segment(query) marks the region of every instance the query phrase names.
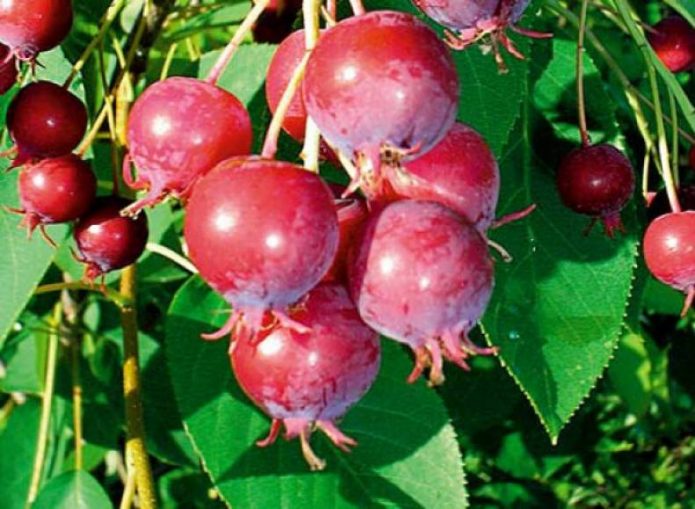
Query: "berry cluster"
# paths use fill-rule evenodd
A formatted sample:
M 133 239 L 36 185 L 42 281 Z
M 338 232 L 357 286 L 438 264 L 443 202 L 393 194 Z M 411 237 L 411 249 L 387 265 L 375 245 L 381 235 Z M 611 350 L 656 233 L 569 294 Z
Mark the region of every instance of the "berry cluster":
M 21 225 L 27 228 L 29 235 L 38 227 L 47 242 L 54 246 L 54 242 L 46 232 L 45 225 L 77 221 L 73 234 L 80 254 L 75 257 L 86 264 L 85 275 L 90 279 L 133 263 L 143 251 L 147 237 L 147 224 L 144 216 L 137 221 L 121 217 L 120 212 L 124 205 L 123 200 L 113 197 L 96 198 L 97 180 L 88 163 L 73 152 L 84 136 L 88 121 L 87 110 L 81 100 L 67 90 L 68 83 L 62 86 L 46 81 L 36 81 L 22 88 L 12 100 L 7 112 L 6 125 L 15 146 L 7 153 L 16 154 L 11 167 L 22 167 L 18 181 L 18 191 L 21 207 L 9 210 L 24 215 Z M 16 84 L 20 62 L 29 62 L 32 70 L 39 53 L 55 47 L 66 37 L 71 27 L 73 15 L 70 0 L 44 0 L 33 2 L 30 10 L 20 2 L 12 0 L 0 3 L 0 54 L 4 57 L 0 69 L 0 92 L 5 93 Z
M 417 7 L 447 28 L 446 43 L 413 15 L 391 11 L 375 11 L 350 17 L 322 31 L 310 56 L 306 57 L 307 34 L 300 29 L 280 43 L 265 80 L 267 102 L 288 135 L 303 143 L 315 126 L 321 135 L 320 154 L 328 162 L 345 168 L 350 180 L 347 187 L 330 185 L 317 173 L 295 164 L 274 159 L 274 150 L 252 156 L 252 121 L 241 101 L 215 83 L 221 70 L 217 64 L 206 80 L 175 76 L 151 85 L 134 103 L 128 122 L 122 179 L 131 189 L 147 193 L 134 204 L 115 195 L 96 198 L 96 180 L 88 165 L 74 152 L 88 126 L 85 106 L 64 87 L 40 80 L 19 91 L 8 111 L 7 124 L 17 150 L 14 166 L 22 166 L 18 189 L 27 228 L 77 220 L 74 236 L 89 279 L 135 262 L 145 248 L 148 224 L 141 211 L 171 197 L 180 200 L 185 211 L 184 238 L 190 258 L 204 280 L 232 306 L 231 316 L 221 330 L 203 336 L 208 340 L 231 337 L 229 354 L 233 371 L 246 394 L 273 419 L 269 434 L 258 446 L 271 445 L 284 426 L 286 438 L 299 437 L 305 457 L 314 470 L 325 465 L 312 451 L 308 439 L 315 426 L 343 450 L 356 443 L 337 428 L 336 421 L 369 389 L 379 370 L 380 356 L 379 334 L 408 346 L 416 358 L 408 382 L 414 382 L 427 369 L 431 385 L 443 383 L 443 360 L 467 370 L 469 356 L 496 354 L 496 348 L 478 346 L 467 337 L 488 306 L 494 283 L 494 264 L 489 248 L 489 230 L 526 216 L 534 207 L 495 219 L 501 180 L 497 162 L 482 136 L 469 126 L 456 121 L 460 84 L 449 48 L 460 50 L 483 38 L 490 41 L 500 66 L 499 45 L 523 59 L 504 31 L 508 28 L 536 38 L 548 35 L 516 27 L 528 0 L 468 2 L 414 0 Z M 561 200 L 572 210 L 602 221 L 609 236 L 622 229 L 620 211 L 633 195 L 636 175 L 627 157 L 612 145 L 591 144 L 583 127 L 583 146 L 569 153 L 558 168 L 557 185 Z M 41 16 L 19 12 L 17 0 L 0 3 L 0 42 L 7 45 L 0 73 L 0 88 L 8 89 L 17 79 L 15 59 L 34 62 L 38 53 L 58 44 L 69 30 L 72 14 L 69 0 L 36 2 Z M 645 235 L 645 259 L 655 277 L 687 294 L 686 310 L 695 295 L 695 212 L 676 210 L 653 221 Z M 675 71 L 692 67 L 692 44 L 675 52 L 663 49 L 672 32 L 651 41 L 666 66 Z

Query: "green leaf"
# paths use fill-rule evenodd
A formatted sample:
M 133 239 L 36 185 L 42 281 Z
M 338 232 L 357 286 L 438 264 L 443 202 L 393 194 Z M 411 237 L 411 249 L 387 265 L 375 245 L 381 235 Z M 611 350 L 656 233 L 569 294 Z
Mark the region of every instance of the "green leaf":
M 534 202 L 539 207 L 530 217 L 493 232 L 494 240 L 506 247 L 515 259 L 509 264 L 498 263 L 496 269 L 496 289 L 482 323 L 492 342 L 500 347 L 500 359 L 528 398 L 552 440 L 556 442 L 560 431 L 595 385 L 609 361 L 620 336 L 633 276 L 637 245 L 634 210 L 622 211 L 629 234 L 610 240 L 597 228 L 588 236 L 581 234 L 590 219 L 573 213 L 562 206 L 556 192 L 553 174 L 531 151 L 532 126 L 527 105 L 519 125 L 501 162 L 503 189 L 500 213 L 516 210 Z M 553 143 L 548 136 L 545 143 Z
M 84 471 L 72 471 L 60 475 L 52 479 L 44 486 L 34 504 L 32 509 L 109 509 L 113 506 L 106 493 L 99 483 L 88 473 Z
M 631 333 L 624 335 L 621 339 L 613 361 L 612 361 L 608 371 L 610 380 L 616 391 L 621 397 L 631 412 L 640 417 L 644 415 L 648 409 L 651 401 L 651 364 L 649 356 L 644 344 L 644 339 L 638 334 Z
M 576 77 L 575 65 L 576 61 L 576 42 L 562 39 L 553 39 L 553 58 L 534 87 L 534 101 L 536 106 L 546 119 L 551 123 L 558 138 L 578 144 L 581 140 L 578 127 L 577 108 Z M 586 106 L 590 135 L 593 142 L 615 142 L 619 134 L 614 105 L 604 89 L 603 81 L 596 66 L 588 53 L 584 53 L 584 74 L 585 92 L 587 99 Z
M 467 505 L 461 459 L 454 433 L 438 395 L 421 382 L 411 386 L 404 382 L 412 362 L 396 343 L 383 340 L 383 360 L 378 380 L 365 398 L 348 413 L 341 425 L 344 431 L 360 443 L 349 455 L 337 450 L 318 432 L 312 440 L 318 454 L 328 460 L 327 471 L 311 474 L 301 456 L 298 441 L 277 443 L 266 449 L 256 448 L 254 441 L 264 436 L 270 423 L 246 398 L 233 379 L 229 363 L 226 341 L 206 342 L 199 338 L 200 332 L 209 331 L 225 321 L 226 303 L 196 277 L 181 288 L 172 302 L 167 323 L 166 354 L 174 389 L 183 419 L 206 470 L 225 500 L 236 508 L 297 507 L 343 508 L 350 507 L 463 507 Z
M 3 509 L 23 509 L 28 492 L 32 472 L 40 414 L 40 402 L 36 399 L 30 398 L 25 404 L 15 407 L 5 428 L 0 434 L 0 480 L 0 497 Z

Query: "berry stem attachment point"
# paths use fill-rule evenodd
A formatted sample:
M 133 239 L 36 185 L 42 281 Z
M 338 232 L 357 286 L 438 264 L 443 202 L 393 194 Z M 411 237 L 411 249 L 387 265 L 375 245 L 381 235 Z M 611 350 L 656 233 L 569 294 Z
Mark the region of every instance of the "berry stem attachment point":
M 581 11 L 579 24 L 576 59 L 576 72 L 577 98 L 579 127 L 582 144 L 585 148 L 591 144 L 588 132 L 586 115 L 585 96 L 583 73 L 583 57 L 588 5 L 588 0 L 582 0 Z
M 220 55 L 205 79 L 208 83 L 216 84 L 237 50 L 246 35 L 252 28 L 268 5 L 270 0 L 258 0 L 249 12 L 234 34 L 232 38 Z

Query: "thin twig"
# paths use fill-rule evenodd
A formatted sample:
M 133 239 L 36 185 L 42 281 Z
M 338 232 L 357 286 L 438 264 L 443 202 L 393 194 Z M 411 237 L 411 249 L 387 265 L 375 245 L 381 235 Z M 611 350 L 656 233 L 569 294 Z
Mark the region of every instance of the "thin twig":
M 59 338 L 58 332 L 48 335 L 48 350 L 45 368 L 44 388 L 42 394 L 42 402 L 41 413 L 31 480 L 27 498 L 27 507 L 31 507 L 37 497 L 41 482 L 44 466 L 47 446 L 49 438 L 49 428 L 54 390 Z M 53 324 L 56 329 L 60 328 L 60 323 L 62 319 L 62 305 L 60 301 L 54 305 L 52 318 Z
M 129 306 L 130 302 L 119 293 L 108 287 L 101 287 L 92 283 L 89 283 L 81 281 L 72 281 L 70 282 L 52 283 L 39 286 L 34 292 L 34 295 L 39 295 L 48 293 L 59 292 L 65 290 L 81 290 L 94 292 L 100 294 L 119 307 Z
M 588 133 L 585 102 L 584 77 L 583 73 L 584 49 L 585 34 L 588 8 L 588 0 L 582 0 L 576 55 L 576 75 L 577 97 L 579 127 L 582 144 L 585 148 L 590 145 L 590 139 Z
M 303 0 L 303 14 L 305 26 L 305 46 L 307 54 L 312 52 L 316 45 L 320 36 L 320 20 L 321 0 Z M 301 155 L 304 162 L 304 166 L 307 170 L 318 173 L 319 169 L 320 137 L 320 133 L 318 128 L 312 118 L 308 115 L 306 126 L 304 143 Z
M 146 249 L 150 251 L 166 258 L 172 261 L 187 271 L 193 274 L 197 274 L 198 272 L 197 268 L 187 259 L 183 256 L 168 248 L 162 245 L 150 242 L 146 244 Z
M 252 28 L 269 3 L 269 0 L 258 0 L 234 34 L 232 38 L 220 55 L 205 79 L 208 83 L 216 84 L 246 35 Z

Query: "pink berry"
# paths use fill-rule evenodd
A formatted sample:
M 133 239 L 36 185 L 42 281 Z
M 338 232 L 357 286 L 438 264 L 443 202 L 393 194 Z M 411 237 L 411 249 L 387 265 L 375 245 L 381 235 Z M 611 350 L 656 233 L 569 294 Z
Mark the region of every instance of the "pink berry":
M 678 16 L 669 16 L 658 23 L 653 27 L 653 31 L 648 31 L 647 36 L 650 44 L 655 52 L 666 68 L 673 72 L 679 72 L 691 69 L 695 63 L 695 29 L 684 19 Z
M 245 329 L 254 334 L 260 327 L 264 312 L 269 311 L 279 318 L 284 318 L 288 307 L 296 302 L 317 284 L 325 274 L 333 261 L 338 243 L 338 224 L 330 190 L 318 176 L 290 163 L 252 159 L 225 161 L 197 183 L 187 207 L 184 232 L 190 256 L 205 281 L 232 305 L 234 312 L 226 327 L 209 338 L 214 339 L 230 333 L 242 316 Z
M 135 189 L 148 189 L 148 195 L 128 208 L 127 213 L 136 214 L 143 208 L 160 202 L 168 195 L 183 199 L 188 197 L 196 180 L 211 170 L 216 164 L 230 157 L 249 154 L 251 150 L 252 132 L 250 117 L 242 103 L 232 94 L 212 84 L 194 78 L 172 77 L 151 86 L 140 96 L 134 105 L 128 123 L 127 138 L 130 156 L 138 171 L 137 180 L 132 179 L 129 161 L 124 165 L 124 177 L 129 186 Z
M 17 83 L 18 73 L 17 65 L 15 57 L 10 52 L 10 50 L 7 46 L 0 44 L 0 96 L 9 90 Z
M 14 163 L 15 167 L 34 158 L 56 157 L 69 154 L 79 143 L 84 135 L 87 124 L 87 111 L 82 101 L 61 86 L 44 80 L 26 85 L 12 100 L 7 113 L 7 125 L 11 136 L 18 148 L 18 156 Z
M 97 199 L 88 213 L 82 217 L 76 225 L 73 234 L 80 254 L 79 260 L 85 263 L 85 278 L 93 279 L 108 272 L 128 266 L 135 262 L 144 251 L 148 236 L 148 229 L 146 216 L 141 214 L 138 218 L 125 217 L 120 214 L 121 210 L 129 205 L 129 201 L 115 197 L 102 197 Z
M 412 159 L 437 144 L 453 124 L 457 110 L 458 78 L 451 56 L 432 30 L 412 15 L 389 11 L 376 11 L 346 19 L 324 33 L 309 60 L 304 83 L 304 97 L 307 110 L 330 145 L 355 158 L 362 171 L 371 166 L 374 176 L 363 175 L 362 184 L 366 186 L 369 178 L 379 184 L 381 163 Z
M 23 221 L 30 233 L 38 226 L 49 224 L 66 222 L 78 219 L 88 211 L 96 196 L 96 179 L 89 165 L 77 156 L 71 154 L 55 158 L 45 159 L 35 164 L 26 166 L 20 173 L 18 184 L 20 200 L 25 216 Z
M 459 214 L 482 232 L 486 231 L 494 221 L 500 186 L 500 179 L 497 161 L 483 138 L 473 128 L 461 123 L 456 123 L 441 142 L 427 153 L 403 165 L 403 169 L 389 169 L 388 180 L 395 198 L 408 198 L 435 201 L 445 205 Z
M 322 469 L 326 464 L 311 451 L 308 440 L 314 426 L 324 432 L 336 446 L 344 450 L 357 443 L 337 429 L 335 422 L 366 393 L 376 377 L 380 362 L 380 347 L 378 335 L 363 323 L 344 288 L 337 285 L 321 285 L 312 290 L 304 301 L 291 312 L 291 318 L 307 327 L 310 332 L 302 333 L 277 323 L 262 330 L 256 341 L 237 340 L 232 344 L 230 354 L 233 370 L 240 385 L 251 400 L 273 419 L 269 436 L 256 444 L 263 447 L 274 443 L 283 424 L 286 438 L 300 437 L 304 454 L 312 470 Z
M 644 255 L 647 266 L 652 274 L 660 281 L 676 289 L 686 293 L 686 299 L 682 314 L 684 316 L 692 304 L 695 294 L 695 211 L 684 211 L 686 212 L 671 213 L 660 216 L 649 225 L 645 234 L 643 243 Z
M 38 53 L 52 49 L 63 41 L 70 31 L 72 25 L 73 15 L 71 0 L 1 0 L 0 5 L 0 42 L 10 47 L 13 53 L 21 60 L 33 60 Z
M 488 303 L 493 287 L 493 268 L 484 237 L 472 226 L 442 204 L 426 201 L 406 200 L 390 204 L 370 220 L 365 229 L 362 241 L 350 265 L 349 277 L 351 293 L 363 320 L 374 329 L 395 340 L 407 344 L 415 353 L 416 365 L 408 381 L 415 381 L 427 363 L 431 363 L 430 379 L 434 383 L 442 383 L 442 355 L 467 370 L 465 359 L 471 353 L 491 354 L 496 350 L 476 347 L 466 336 L 482 315 Z
M 470 1 L 448 0 L 412 0 L 417 7 L 434 20 L 452 31 L 445 32 L 445 38 L 448 45 L 454 49 L 461 50 L 487 36 L 491 38 L 496 58 L 500 68 L 504 68 L 504 64 L 498 50 L 498 45 L 502 46 L 514 56 L 518 58 L 524 58 L 505 33 L 508 27 L 512 27 L 516 32 L 535 38 L 548 38 L 551 34 L 530 31 L 514 26 L 521 17 L 531 0 L 480 0 Z
M 634 190 L 635 182 L 634 171 L 629 161 L 621 151 L 609 144 L 598 144 L 575 149 L 565 156 L 560 165 L 556 178 L 557 187 L 563 203 L 572 210 L 592 217 L 590 228 L 597 219 L 602 220 L 607 235 L 612 237 L 616 230 L 624 230 L 620 217 L 620 211 L 630 199 Z

